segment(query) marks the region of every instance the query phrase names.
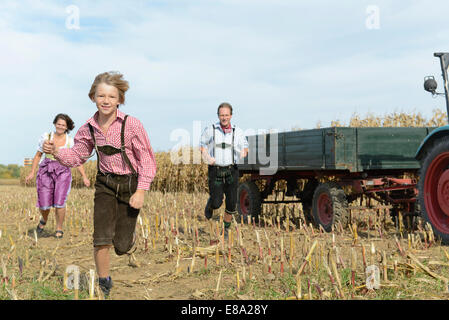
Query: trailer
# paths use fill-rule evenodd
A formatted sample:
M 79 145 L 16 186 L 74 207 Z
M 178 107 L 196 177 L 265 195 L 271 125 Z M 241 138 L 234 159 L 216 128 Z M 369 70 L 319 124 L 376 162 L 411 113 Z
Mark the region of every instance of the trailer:
M 249 178 L 239 184 L 237 206 L 238 212 L 246 221 L 246 217 L 251 217 L 257 221 L 264 203 L 301 203 L 305 220 L 330 231 L 337 222 L 346 225 L 350 219 L 350 209 L 347 204 L 358 198 L 366 197 L 374 200 L 386 207 L 393 216 L 420 216 L 432 226 L 435 235 L 445 244 L 449 244 L 449 125 L 441 127 L 380 127 L 372 128 L 335 127 L 248 136 L 249 148 L 248 156 L 243 163 L 238 164 L 240 177 L 247 174 Z M 449 65 L 449 53 L 435 53 L 434 56 L 440 59 L 445 92 L 441 93 L 436 92 L 437 84 L 433 76 L 425 78 L 424 89 L 432 94 L 445 96 L 447 111 L 449 116 L 449 88 L 447 72 Z M 286 187 L 285 195 L 293 196 L 295 200 L 285 200 L 285 197 L 269 200 L 277 181 L 285 181 Z
M 238 213 L 246 218 L 249 214 L 257 220 L 261 210 L 261 205 L 265 203 L 302 203 L 303 212 L 306 219 L 317 226 L 321 225 L 326 231 L 330 231 L 333 225 L 340 222 L 344 225 L 349 222 L 348 203 L 362 196 L 375 200 L 383 205 L 391 205 L 392 212 L 404 212 L 410 215 L 416 214 L 415 205 L 417 197 L 416 178 L 420 165 L 415 158 L 416 151 L 422 142 L 435 128 L 376 128 L 333 127 L 249 136 L 249 154 L 257 155 L 252 162 L 249 156 L 244 163 L 238 165 L 240 176 L 249 175 L 249 179 L 239 185 L 238 196 Z M 285 181 L 287 187 L 286 196 L 294 196 L 296 200 L 287 200 L 283 197 L 275 200 L 268 200 L 277 181 Z M 277 157 L 275 173 L 266 176 L 262 173 L 273 163 L 267 163 L 266 156 L 268 152 L 274 153 L 271 157 Z M 264 186 L 261 191 L 258 185 Z

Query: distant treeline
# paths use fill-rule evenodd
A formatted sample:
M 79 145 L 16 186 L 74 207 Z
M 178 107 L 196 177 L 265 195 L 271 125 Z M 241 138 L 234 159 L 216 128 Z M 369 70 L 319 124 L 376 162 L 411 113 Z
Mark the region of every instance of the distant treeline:
M 0 164 L 0 179 L 16 179 L 20 178 L 21 166 L 14 164 L 4 165 Z

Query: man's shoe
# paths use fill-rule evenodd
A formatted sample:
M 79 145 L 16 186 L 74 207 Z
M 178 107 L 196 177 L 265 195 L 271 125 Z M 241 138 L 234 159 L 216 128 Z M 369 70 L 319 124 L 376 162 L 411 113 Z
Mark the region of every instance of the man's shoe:
M 99 278 L 99 286 L 102 291 L 105 298 L 106 298 L 109 296 L 111 288 L 112 288 L 113 284 L 111 277 L 110 276 L 107 278 Z
M 213 214 L 213 209 L 211 207 L 211 203 L 210 205 L 211 200 L 209 199 L 207 202 L 205 209 L 205 216 L 207 220 L 210 220 L 212 218 Z

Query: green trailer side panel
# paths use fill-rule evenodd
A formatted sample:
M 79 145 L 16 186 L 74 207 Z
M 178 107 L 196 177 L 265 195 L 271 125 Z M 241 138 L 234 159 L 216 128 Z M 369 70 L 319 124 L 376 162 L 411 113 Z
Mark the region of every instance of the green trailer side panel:
M 357 141 L 356 128 L 338 127 L 325 129 L 325 150 L 324 148 L 326 159 L 326 169 L 333 170 L 344 170 L 355 171 L 357 167 Z
M 415 159 L 415 155 L 416 151 L 428 133 L 428 128 L 392 128 L 384 127 L 382 128 L 357 128 L 357 171 L 371 170 L 376 169 L 419 169 L 419 164 Z
M 297 131 L 282 133 L 284 145 L 279 144 L 279 155 L 283 154 L 282 161 L 280 161 L 280 165 L 287 167 L 293 166 L 298 167 L 302 167 L 310 169 L 323 169 L 325 164 L 323 154 L 323 131 L 317 130 L 308 130 L 304 131 Z
M 273 152 L 278 154 L 276 159 L 279 170 L 345 170 L 351 172 L 362 172 L 368 170 L 412 170 L 419 169 L 419 163 L 415 158 L 415 154 L 421 143 L 433 128 L 397 127 L 354 128 L 350 127 L 333 127 L 325 128 L 277 133 L 277 140 L 278 145 Z M 268 166 L 268 161 L 273 161 L 273 157 L 270 153 L 270 134 L 249 137 L 249 155 L 244 164 L 239 164 L 240 170 L 250 170 L 255 171 Z

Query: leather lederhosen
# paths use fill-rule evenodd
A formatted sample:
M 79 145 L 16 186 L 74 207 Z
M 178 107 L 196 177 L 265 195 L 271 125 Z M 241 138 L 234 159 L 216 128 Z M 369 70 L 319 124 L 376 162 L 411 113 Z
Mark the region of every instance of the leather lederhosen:
M 137 188 L 137 181 L 138 175 L 125 152 L 124 133 L 126 120 L 128 116 L 126 115 L 122 123 L 121 134 L 121 148 L 119 149 L 110 145 L 98 146 L 96 142 L 93 127 L 89 124 L 90 132 L 94 142 L 94 146 L 97 154 L 97 168 L 98 170 L 95 185 L 94 214 L 94 229 L 93 240 L 94 246 L 106 245 L 113 244 L 116 253 L 119 255 L 125 254 L 132 248 L 134 239 L 133 235 L 138 215 L 140 210 L 131 207 L 129 204 L 130 197 L 134 194 Z M 99 164 L 102 153 L 106 155 L 113 155 L 121 152 L 123 161 L 131 170 L 133 174 L 125 175 L 120 175 L 108 172 L 101 172 Z

